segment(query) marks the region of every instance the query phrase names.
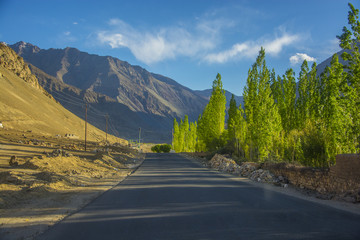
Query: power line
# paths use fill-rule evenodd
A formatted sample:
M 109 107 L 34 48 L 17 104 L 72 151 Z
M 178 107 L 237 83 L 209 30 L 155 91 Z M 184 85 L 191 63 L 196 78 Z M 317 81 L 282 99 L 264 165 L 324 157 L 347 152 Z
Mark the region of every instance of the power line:
M 84 105 L 78 102 L 76 102 L 66 99 L 64 99 L 63 96 L 59 97 L 60 96 L 56 96 L 55 99 L 59 101 L 59 100 L 63 102 L 78 106 L 82 106 Z
M 67 93 L 63 91 L 59 92 L 57 91 L 53 91 L 64 96 L 72 98 L 72 100 L 81 100 L 83 99 L 79 96 L 77 97 Z
M 77 106 L 83 106 L 83 103 L 75 102 L 74 100 L 70 99 L 64 99 L 67 97 L 57 92 L 52 92 L 56 95 L 56 99 L 62 102 L 63 102 Z M 100 116 L 105 116 L 106 114 L 98 110 L 94 107 L 90 105 L 88 105 L 89 114 L 91 111 L 93 115 L 94 114 Z M 81 99 L 76 99 L 78 100 L 82 102 L 84 101 Z
M 85 150 L 86 152 L 87 142 L 87 111 L 88 107 L 87 109 L 88 104 L 86 102 L 85 107 Z
M 82 99 L 63 92 L 52 91 L 54 92 L 50 93 L 56 95 L 56 100 L 76 106 L 80 106 L 83 107 L 85 103 L 85 128 L 86 128 L 88 115 L 93 115 L 94 119 L 94 115 L 107 118 L 106 119 L 106 141 L 107 139 L 108 127 L 112 133 L 116 134 L 117 137 L 120 137 L 120 135 L 112 120 L 108 114 L 101 111 L 96 108 L 90 103 L 88 103 Z M 85 130 L 85 152 L 86 150 L 86 129 Z

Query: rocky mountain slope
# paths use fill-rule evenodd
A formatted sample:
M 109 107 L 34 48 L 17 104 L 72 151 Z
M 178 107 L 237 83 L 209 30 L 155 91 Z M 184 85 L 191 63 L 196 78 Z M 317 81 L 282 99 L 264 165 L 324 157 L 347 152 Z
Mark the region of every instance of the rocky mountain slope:
M 86 100 L 94 108 L 93 115 L 88 121 L 105 130 L 105 114 L 109 114 L 112 124 L 110 131 L 123 137 L 137 140 L 140 126 L 142 129 L 142 137 L 144 141 L 165 142 L 171 140 L 171 131 L 173 118 L 183 118 L 186 113 L 191 120 L 195 120 L 202 111 L 208 100 L 204 97 L 168 78 L 160 75 L 151 73 L 142 68 L 109 56 L 101 56 L 85 53 L 73 48 L 44 50 L 28 43 L 20 42 L 10 46 L 30 64 L 32 72 L 37 76 L 42 86 L 67 108 L 80 117 L 84 117 L 84 110 L 82 106 Z
M 207 101 L 197 95 L 191 90 L 177 83 L 173 80 L 157 74 L 153 74 L 138 66 L 133 66 L 128 63 L 109 56 L 100 56 L 86 53 L 73 48 L 44 50 L 27 43 L 20 42 L 10 46 L 28 62 L 40 69 L 49 75 L 54 77 L 60 81 L 84 90 L 89 90 L 106 95 L 127 106 L 133 111 L 142 112 L 163 116 L 179 117 L 189 113 L 190 116 L 197 115 Z
M 31 131 L 39 134 L 50 135 L 54 136 L 58 134 L 63 136 L 66 134 L 73 134 L 81 139 L 84 139 L 84 121 L 66 109 L 61 105 L 46 91 L 41 87 L 36 77 L 31 72 L 29 68 L 24 62 L 24 60 L 20 57 L 10 48 L 0 42 L 0 84 L 1 88 L 0 101 L 0 120 L 5 128 L 23 131 Z M 88 124 L 88 140 L 103 141 L 106 133 Z M 114 138 L 109 135 L 109 139 Z
M 203 90 L 195 90 L 195 92 L 199 95 L 204 97 L 209 100 L 212 92 L 212 89 L 207 89 Z M 230 106 L 230 102 L 232 95 L 232 93 L 228 91 L 225 90 L 225 94 L 227 102 L 226 104 L 227 108 Z M 238 107 L 240 103 L 241 105 L 242 103 L 242 107 L 244 105 L 244 101 L 242 96 L 237 96 L 235 95 L 234 94 L 237 105 Z

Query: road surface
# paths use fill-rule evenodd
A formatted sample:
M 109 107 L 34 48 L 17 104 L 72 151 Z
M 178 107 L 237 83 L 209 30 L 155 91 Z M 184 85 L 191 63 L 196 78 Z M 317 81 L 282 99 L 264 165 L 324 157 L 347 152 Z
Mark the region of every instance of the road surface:
M 235 181 L 223 175 L 211 171 L 195 163 L 176 154 L 148 154 L 146 159 L 140 168 L 123 182 L 97 199 L 75 214 L 67 218 L 44 233 L 38 239 L 102 239 L 144 239 L 149 240 L 156 239 L 160 240 L 191 239 L 325 239 L 360 239 L 360 216 L 272 191 L 244 182 Z

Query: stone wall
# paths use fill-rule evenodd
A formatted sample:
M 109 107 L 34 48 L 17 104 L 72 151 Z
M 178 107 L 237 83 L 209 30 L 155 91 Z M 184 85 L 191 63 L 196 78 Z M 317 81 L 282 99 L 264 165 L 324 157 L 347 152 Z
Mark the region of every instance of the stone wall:
M 336 165 L 331 167 L 330 170 L 330 174 L 340 179 L 343 179 L 348 181 L 360 183 L 360 154 L 341 154 L 336 157 Z
M 345 154 L 343 155 L 338 155 L 336 159 L 336 164 L 328 169 L 315 169 L 307 167 L 302 167 L 283 163 L 277 164 L 264 164 L 263 168 L 268 170 L 277 176 L 281 176 L 286 177 L 291 184 L 300 188 L 312 190 L 324 195 L 325 197 L 330 199 L 335 197 L 342 198 L 346 198 L 350 201 L 356 202 L 360 201 L 360 154 Z

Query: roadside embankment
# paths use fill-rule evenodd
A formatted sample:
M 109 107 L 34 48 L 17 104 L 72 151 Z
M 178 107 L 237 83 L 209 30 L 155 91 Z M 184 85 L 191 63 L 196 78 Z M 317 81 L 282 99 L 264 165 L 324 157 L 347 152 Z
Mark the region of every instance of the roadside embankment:
M 108 148 L 96 149 L 87 152 L 75 150 L 56 149 L 34 146 L 7 144 L 0 144 L 0 154 L 6 154 L 15 152 L 19 155 L 8 157 L 8 166 L 5 166 L 4 159 L 0 169 L 0 239 L 31 239 L 65 217 L 81 208 L 97 197 L 123 180 L 139 166 L 144 159 L 144 155 L 136 150 L 121 146 L 112 146 Z M 43 152 L 39 153 L 40 148 Z
M 238 164 L 232 159 L 219 154 L 214 155 L 211 160 L 207 160 L 204 156 L 189 153 L 189 155 L 200 160 L 203 165 L 219 171 L 229 173 L 237 176 L 246 177 L 254 181 L 268 183 L 287 188 L 289 184 L 294 187 L 303 192 L 321 199 L 332 199 L 355 203 L 360 203 L 360 154 L 346 154 L 337 156 L 337 164 L 327 169 L 318 169 L 286 163 L 267 163 L 261 164 L 249 162 Z
M 316 169 L 314 168 L 297 166 L 283 163 L 275 164 L 264 164 L 263 168 L 270 171 L 277 176 L 285 176 L 291 184 L 302 189 L 313 191 L 316 193 L 319 198 L 330 199 L 339 199 L 351 202 L 360 202 L 360 154 L 343 154 L 336 157 L 336 164 L 327 169 Z

